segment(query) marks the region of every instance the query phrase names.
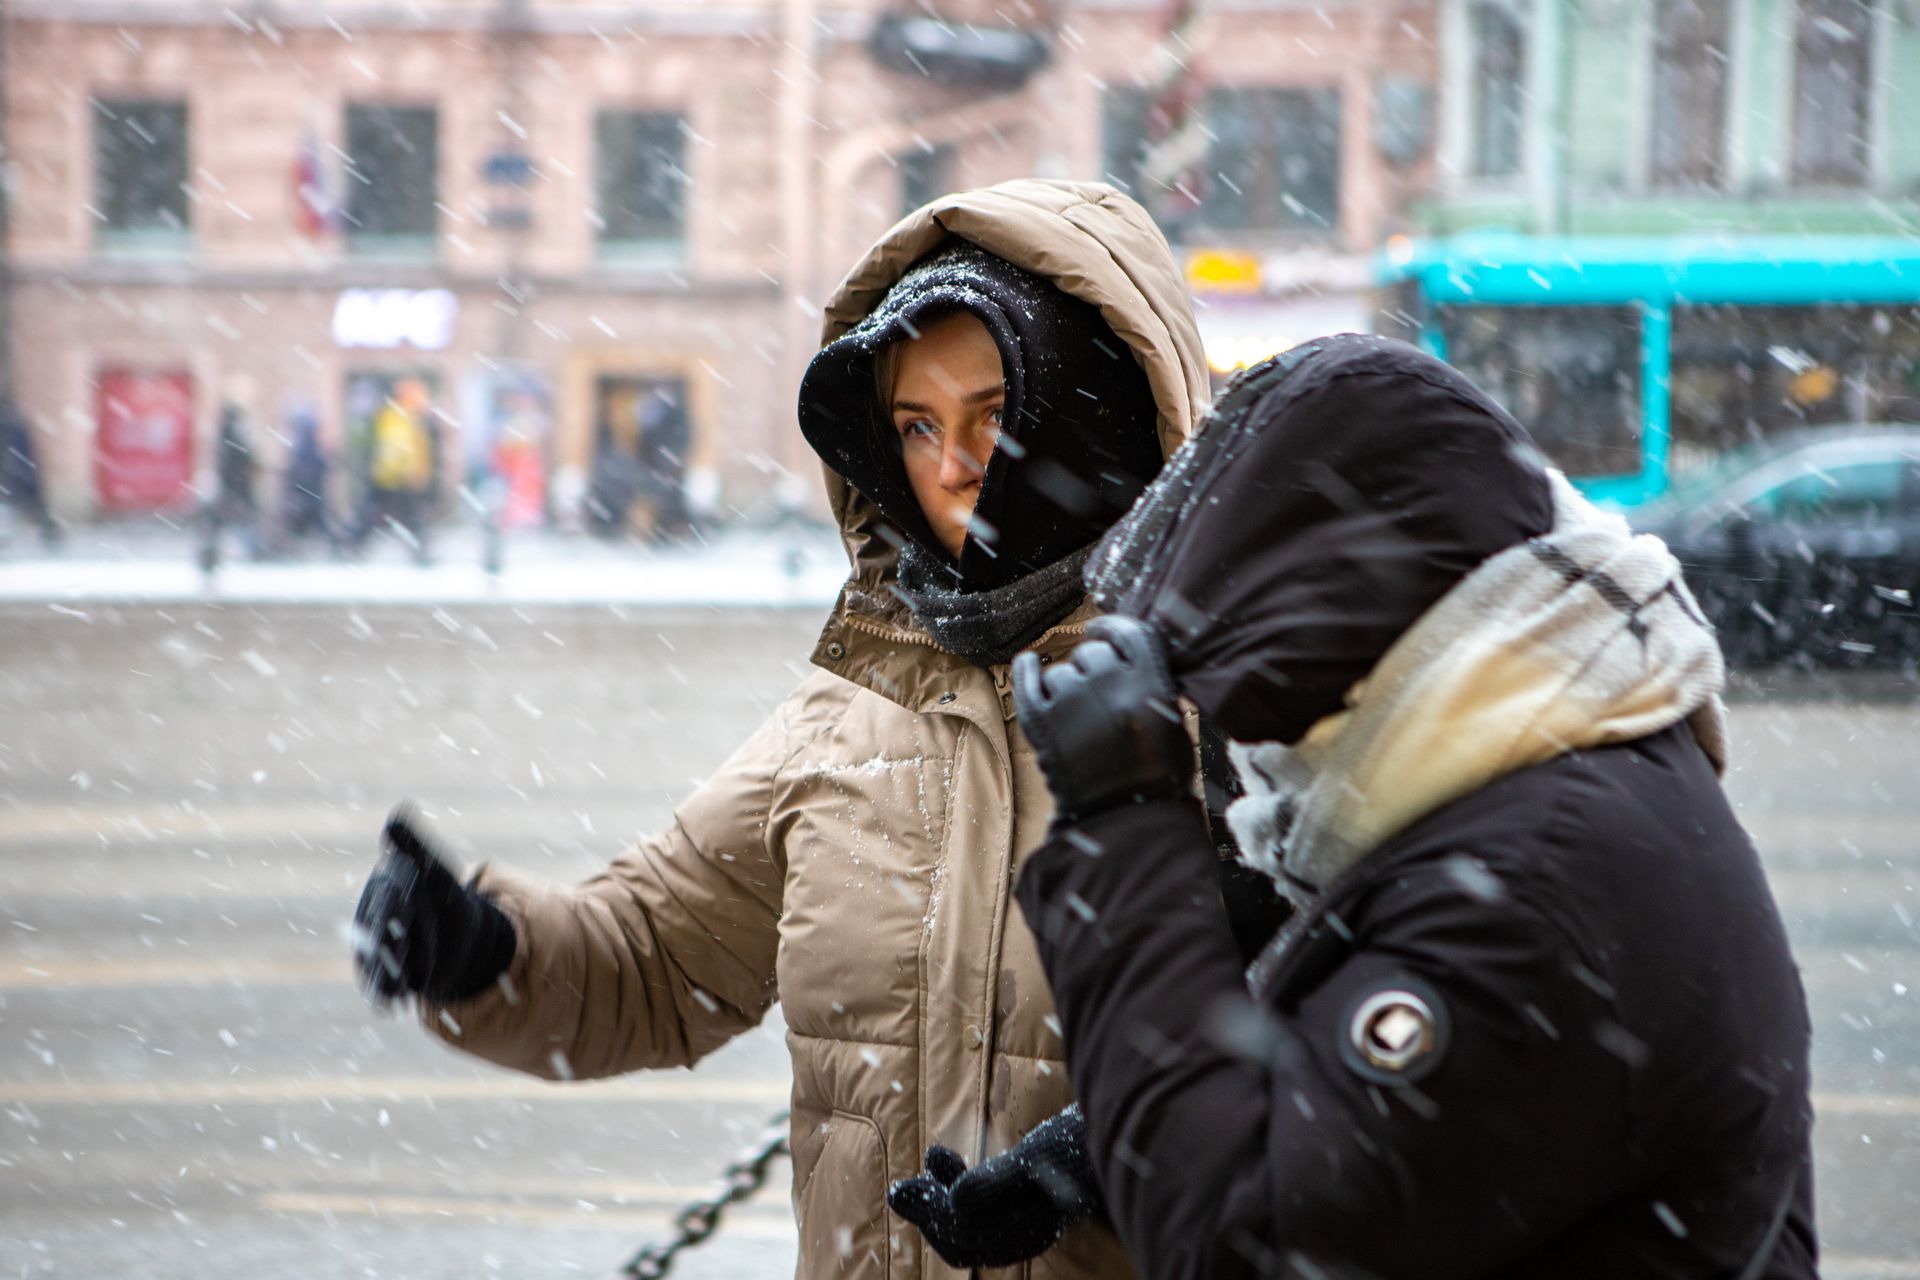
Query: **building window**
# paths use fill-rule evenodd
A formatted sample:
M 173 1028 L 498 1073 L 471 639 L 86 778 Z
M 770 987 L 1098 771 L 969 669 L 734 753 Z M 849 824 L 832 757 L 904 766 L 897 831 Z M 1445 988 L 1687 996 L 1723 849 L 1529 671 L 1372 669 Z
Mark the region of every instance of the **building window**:
M 1724 180 L 1724 146 L 1728 64 L 1729 0 L 1655 0 L 1653 94 L 1650 116 L 1649 175 L 1652 185 L 1665 188 L 1718 188 Z
M 1108 85 L 1102 92 L 1102 150 L 1103 176 L 1108 181 L 1145 202 L 1143 171 L 1152 143 L 1165 133 L 1168 122 L 1164 112 L 1156 110 L 1151 95 L 1143 89 Z
M 953 190 L 952 175 L 954 163 L 954 149 L 949 145 L 917 147 L 898 158 L 901 179 L 902 213 L 909 213 Z
M 187 183 L 188 167 L 187 107 L 180 101 L 97 99 L 92 101 L 94 207 L 99 217 L 101 243 L 113 246 L 183 247 L 189 236 Z
M 1242 232 L 1326 233 L 1339 224 L 1341 100 L 1338 89 L 1215 88 L 1205 98 L 1204 130 L 1176 126 L 1170 113 L 1138 89 L 1109 89 L 1104 97 L 1103 130 L 1106 175 L 1143 200 L 1177 241 L 1195 233 Z
M 1337 89 L 1298 90 L 1255 88 L 1222 88 L 1208 94 L 1205 117 L 1214 137 L 1208 152 L 1200 221 L 1211 230 L 1334 231 L 1339 221 L 1341 98 Z
M 1513 177 L 1521 172 L 1526 103 L 1527 34 L 1522 13 L 1505 2 L 1472 3 L 1468 12 L 1470 46 L 1472 55 L 1469 83 L 1470 173 L 1477 178 Z
M 1863 186 L 1870 174 L 1870 99 L 1875 15 L 1873 5 L 1862 0 L 1800 0 L 1795 35 L 1795 100 L 1793 130 L 1792 177 L 1796 184 L 1816 186 Z
M 689 181 L 685 166 L 685 128 L 682 114 L 665 112 L 601 111 L 595 118 L 596 192 L 599 240 L 603 251 L 670 249 L 677 252 L 685 233 L 686 198 Z
M 437 110 L 430 107 L 397 107 L 357 104 L 346 107 L 347 195 L 344 214 L 348 244 L 356 252 L 432 253 L 436 247 L 439 221 L 437 195 L 439 167 Z

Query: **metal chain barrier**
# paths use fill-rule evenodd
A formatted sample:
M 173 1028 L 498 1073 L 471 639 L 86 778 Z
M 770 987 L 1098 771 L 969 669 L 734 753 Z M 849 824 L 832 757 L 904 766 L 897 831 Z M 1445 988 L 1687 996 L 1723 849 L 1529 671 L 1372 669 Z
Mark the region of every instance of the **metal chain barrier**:
M 674 1237 L 665 1243 L 644 1245 L 621 1269 L 620 1275 L 642 1280 L 661 1280 L 668 1275 L 679 1251 L 703 1242 L 714 1234 L 726 1209 L 755 1195 L 763 1188 L 773 1161 L 789 1152 L 788 1111 L 783 1109 L 774 1116 L 759 1141 L 723 1169 L 719 1187 L 711 1196 L 688 1204 L 673 1219 Z

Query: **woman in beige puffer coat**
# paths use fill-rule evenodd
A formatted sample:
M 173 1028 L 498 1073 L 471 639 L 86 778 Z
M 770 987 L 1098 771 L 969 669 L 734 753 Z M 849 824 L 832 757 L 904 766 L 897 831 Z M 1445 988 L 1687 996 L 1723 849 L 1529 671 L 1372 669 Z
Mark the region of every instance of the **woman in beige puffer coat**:
M 1007 1148 L 1070 1101 L 1059 1036 L 1033 943 L 1008 895 L 1022 858 L 1042 841 L 1052 810 L 1049 793 L 1013 716 L 1007 661 L 969 661 L 942 647 L 897 590 L 902 525 L 841 477 L 859 463 L 829 455 L 828 495 L 847 541 L 853 572 L 812 656 L 816 670 L 676 813 L 674 824 L 578 887 L 550 887 L 493 866 L 471 882 L 512 921 L 511 961 L 500 982 L 454 1004 L 425 1007 L 424 1025 L 462 1050 L 537 1076 L 595 1077 L 696 1062 L 782 1003 L 792 1060 L 792 1141 L 801 1280 L 845 1276 L 943 1279 L 957 1275 L 884 1207 L 888 1183 L 919 1173 L 922 1150 L 939 1142 L 974 1160 Z M 1182 443 L 1207 399 L 1207 375 L 1183 283 L 1164 238 L 1137 204 L 1105 185 L 1025 180 L 937 200 L 897 224 L 851 273 L 827 308 L 824 339 L 831 344 L 857 328 L 918 262 L 965 241 L 1090 305 L 1125 350 L 1109 352 L 1144 389 L 1153 462 Z M 989 1275 L 1108 1278 L 1130 1275 L 1122 1249 L 1103 1227 L 1084 1225 L 1032 1262 Z M 1071 651 L 1091 614 L 1073 573 L 1072 600 L 1020 647 L 1049 660 Z M 836 437 L 815 412 L 807 432 L 818 449 Z

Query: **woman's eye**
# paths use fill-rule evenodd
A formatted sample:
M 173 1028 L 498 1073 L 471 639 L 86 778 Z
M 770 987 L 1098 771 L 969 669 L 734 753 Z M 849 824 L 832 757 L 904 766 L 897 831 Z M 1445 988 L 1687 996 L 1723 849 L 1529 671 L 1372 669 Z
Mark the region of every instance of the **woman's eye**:
M 998 428 L 1002 426 L 1003 416 L 1003 409 L 996 407 L 989 413 L 989 420 L 992 426 Z
M 922 418 L 911 420 L 901 424 L 900 431 L 902 436 L 907 438 L 931 436 L 937 434 L 937 427 L 928 420 Z

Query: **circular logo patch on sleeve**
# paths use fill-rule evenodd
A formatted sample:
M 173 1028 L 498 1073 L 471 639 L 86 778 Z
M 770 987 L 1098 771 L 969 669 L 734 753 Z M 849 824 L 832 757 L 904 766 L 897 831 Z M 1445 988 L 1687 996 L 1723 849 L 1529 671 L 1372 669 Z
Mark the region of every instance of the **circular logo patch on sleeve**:
M 1450 1026 L 1445 1004 L 1430 985 L 1412 977 L 1385 979 L 1358 993 L 1350 1002 L 1343 1021 L 1340 1054 L 1346 1065 L 1362 1078 L 1378 1084 L 1396 1086 L 1412 1084 L 1430 1074 L 1440 1063 L 1448 1045 Z

